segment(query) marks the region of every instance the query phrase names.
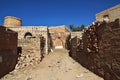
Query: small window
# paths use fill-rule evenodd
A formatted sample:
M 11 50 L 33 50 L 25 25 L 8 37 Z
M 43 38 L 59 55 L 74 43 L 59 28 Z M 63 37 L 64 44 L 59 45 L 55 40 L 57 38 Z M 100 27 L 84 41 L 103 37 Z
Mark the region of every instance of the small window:
M 109 15 L 104 15 L 103 18 L 109 18 Z
M 24 36 L 24 38 L 31 38 L 32 36 L 33 35 L 29 32 L 27 32 Z

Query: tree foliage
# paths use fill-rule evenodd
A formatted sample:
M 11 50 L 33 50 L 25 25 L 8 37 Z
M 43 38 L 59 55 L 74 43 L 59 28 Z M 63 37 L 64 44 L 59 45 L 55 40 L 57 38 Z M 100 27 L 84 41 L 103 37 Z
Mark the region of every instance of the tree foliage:
M 69 26 L 72 31 L 74 29 L 74 25 L 72 24 L 69 25 Z
M 75 32 L 76 31 L 83 31 L 81 30 L 85 29 L 85 25 L 83 24 L 80 26 L 75 27 L 74 24 L 70 24 L 69 26 L 71 31 Z

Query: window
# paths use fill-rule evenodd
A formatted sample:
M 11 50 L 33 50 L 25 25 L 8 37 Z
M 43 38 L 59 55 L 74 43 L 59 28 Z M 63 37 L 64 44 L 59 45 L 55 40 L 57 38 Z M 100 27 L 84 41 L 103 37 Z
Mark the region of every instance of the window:
M 103 18 L 109 18 L 109 15 L 104 15 Z
M 24 38 L 28 38 L 32 37 L 32 34 L 29 32 L 27 32 L 24 36 Z

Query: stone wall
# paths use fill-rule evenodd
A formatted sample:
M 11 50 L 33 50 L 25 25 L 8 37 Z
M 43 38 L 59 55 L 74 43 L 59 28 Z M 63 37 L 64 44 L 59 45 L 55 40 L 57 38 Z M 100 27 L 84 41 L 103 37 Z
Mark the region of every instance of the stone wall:
M 120 80 L 120 27 L 119 20 L 114 21 L 116 22 L 105 23 L 107 22 L 95 22 L 95 24 L 90 25 L 86 31 L 83 34 L 82 40 L 81 40 L 78 38 L 73 38 L 71 41 L 70 56 L 74 58 L 76 61 L 80 62 L 83 66 L 87 68 L 98 75 L 102 77 L 106 80 Z
M 70 35 L 70 31 L 65 27 L 67 26 L 62 25 L 64 26 L 58 26 L 54 27 L 56 26 L 52 27 L 53 26 L 49 27 L 49 32 L 51 40 L 52 45 L 50 45 L 54 48 L 65 48 L 66 40 L 69 35 Z
M 0 26 L 0 77 L 1 77 L 6 74 L 13 70 L 14 69 L 17 62 L 17 56 L 18 58 L 17 51 L 17 33 L 7 29 L 4 27 Z
M 41 38 L 33 38 L 19 39 L 18 42 L 19 49 L 21 49 L 21 51 L 19 51 L 19 55 L 18 64 L 16 66 L 16 70 L 19 69 L 23 68 L 27 66 L 30 66 L 31 64 L 31 66 L 35 64 L 37 64 L 41 61 L 42 61 L 43 58 L 45 54 L 45 40 L 42 36 Z
M 65 48 L 66 40 L 67 38 L 70 34 L 70 32 L 65 25 L 61 26 L 50 26 L 49 28 L 46 26 L 22 26 L 22 20 L 19 18 L 12 16 L 6 16 L 4 19 L 4 26 L 12 30 L 17 32 L 18 34 L 18 39 L 23 39 L 28 37 L 37 38 L 41 38 L 39 37 L 44 36 L 46 43 L 45 43 L 46 45 L 45 46 L 46 54 L 48 54 L 50 50 L 50 47 L 55 48 Z
M 97 14 L 96 15 L 96 19 L 97 21 L 104 20 L 102 19 L 106 16 L 107 17 L 108 16 L 110 21 L 113 21 L 118 18 L 119 20 L 120 18 L 120 4 L 119 4 L 115 6 L 106 10 L 101 12 Z
M 71 38 L 73 38 L 77 36 L 79 38 L 83 37 L 82 36 L 83 31 L 79 31 L 77 32 L 71 32 Z
M 23 26 L 19 28 L 15 27 L 17 28 L 8 28 L 14 31 L 18 32 L 18 39 L 21 39 L 26 37 L 24 36 L 28 33 L 29 33 L 33 36 L 31 37 L 40 37 L 41 35 L 45 37 L 48 35 L 48 31 L 47 26 Z
M 23 26 L 20 28 L 8 28 L 14 31 L 18 32 L 18 39 L 22 39 L 26 38 L 27 35 L 30 35 L 30 37 L 35 38 L 40 38 L 42 35 L 45 39 L 46 42 L 45 45 L 46 43 L 45 48 L 45 53 L 48 54 L 48 45 L 49 47 L 48 40 L 48 30 L 47 26 Z

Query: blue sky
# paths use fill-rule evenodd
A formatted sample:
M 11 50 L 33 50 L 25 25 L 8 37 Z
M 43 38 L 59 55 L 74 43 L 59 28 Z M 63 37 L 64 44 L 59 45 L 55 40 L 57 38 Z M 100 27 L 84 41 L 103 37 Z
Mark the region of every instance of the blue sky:
M 37 25 L 36 26 L 42 25 L 49 26 L 64 25 L 68 26 L 70 24 L 74 24 L 76 26 L 83 24 L 88 25 L 92 23 L 95 19 L 95 14 L 96 14 L 102 11 L 118 4 L 120 4 L 120 0 L 0 0 L 0 24 L 3 24 L 4 18 L 6 16 L 14 16 L 18 17 L 22 19 L 22 25 L 27 26 Z

